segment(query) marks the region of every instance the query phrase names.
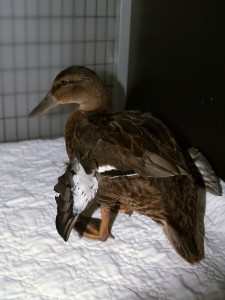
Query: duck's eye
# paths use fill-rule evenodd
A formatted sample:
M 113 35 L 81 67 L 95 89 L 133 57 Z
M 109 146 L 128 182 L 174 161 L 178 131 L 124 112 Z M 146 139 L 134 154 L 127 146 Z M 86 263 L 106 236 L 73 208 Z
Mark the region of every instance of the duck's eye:
M 67 84 L 67 81 L 63 80 L 62 82 L 61 80 L 61 85 L 64 86 Z

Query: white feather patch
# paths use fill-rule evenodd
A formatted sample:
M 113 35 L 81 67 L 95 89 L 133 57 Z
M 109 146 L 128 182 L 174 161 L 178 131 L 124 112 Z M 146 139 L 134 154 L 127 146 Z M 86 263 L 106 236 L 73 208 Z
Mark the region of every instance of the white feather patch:
M 115 168 L 114 166 L 110 165 L 103 165 L 105 166 L 101 166 L 98 168 L 98 172 L 103 174 L 103 173 L 107 172 L 106 173 L 111 171 L 115 171 L 116 172 L 111 172 L 110 176 L 109 174 L 108 176 L 112 178 L 115 178 L 127 176 L 137 176 L 138 174 L 131 170 L 132 171 L 121 171 Z
M 103 173 L 107 171 L 115 170 L 117 169 L 113 166 L 111 165 L 106 165 L 102 166 L 99 166 L 98 171 L 99 173 Z
M 97 192 L 98 188 L 98 183 L 96 178 L 92 175 L 87 175 L 84 169 L 80 163 L 79 164 L 78 160 L 74 160 L 73 168 L 72 169 L 77 173 L 73 176 L 74 186 L 71 190 L 73 194 L 74 203 L 73 208 L 73 214 L 77 214 L 81 213 L 95 196 Z

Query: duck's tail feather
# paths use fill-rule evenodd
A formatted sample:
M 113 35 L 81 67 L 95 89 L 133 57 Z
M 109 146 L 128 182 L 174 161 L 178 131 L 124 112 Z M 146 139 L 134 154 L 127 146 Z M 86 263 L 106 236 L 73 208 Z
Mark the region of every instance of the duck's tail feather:
M 182 235 L 175 230 L 172 226 L 167 223 L 165 223 L 163 227 L 163 229 L 168 239 L 175 250 L 178 254 L 188 262 L 194 264 L 194 263 L 198 263 L 203 257 L 204 259 L 204 242 L 203 235 L 197 229 L 195 234 L 188 236 Z
M 223 195 L 222 194 L 222 190 L 219 179 L 215 174 L 209 162 L 208 161 L 198 149 L 192 147 L 188 149 L 189 157 L 189 164 L 192 170 L 193 174 L 196 179 L 198 185 L 205 188 L 209 193 L 219 196 Z

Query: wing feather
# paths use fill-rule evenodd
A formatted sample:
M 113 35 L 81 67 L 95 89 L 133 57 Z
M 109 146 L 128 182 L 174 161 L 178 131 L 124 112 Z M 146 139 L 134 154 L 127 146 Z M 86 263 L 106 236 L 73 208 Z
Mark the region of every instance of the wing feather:
M 88 114 L 84 117 L 77 120 L 74 132 L 74 137 L 76 146 L 82 156 L 89 151 L 89 159 L 96 160 L 99 166 L 108 165 L 112 165 L 117 169 L 124 171 L 129 170 L 134 170 L 135 172 L 145 176 L 160 177 L 168 177 L 176 175 L 187 175 L 189 172 L 184 158 L 171 132 L 157 119 L 150 115 L 127 111 L 122 113 L 112 114 Z

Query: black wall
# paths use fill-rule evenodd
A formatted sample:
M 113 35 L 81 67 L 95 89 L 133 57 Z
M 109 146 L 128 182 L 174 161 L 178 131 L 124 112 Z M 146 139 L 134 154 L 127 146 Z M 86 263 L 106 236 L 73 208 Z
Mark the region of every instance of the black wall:
M 171 128 L 182 147 L 194 146 L 201 150 L 211 163 L 219 176 L 225 180 L 225 0 L 219 0 L 140 0 L 133 0 L 132 15 L 128 89 L 127 108 L 151 111 L 154 116 L 158 117 Z

